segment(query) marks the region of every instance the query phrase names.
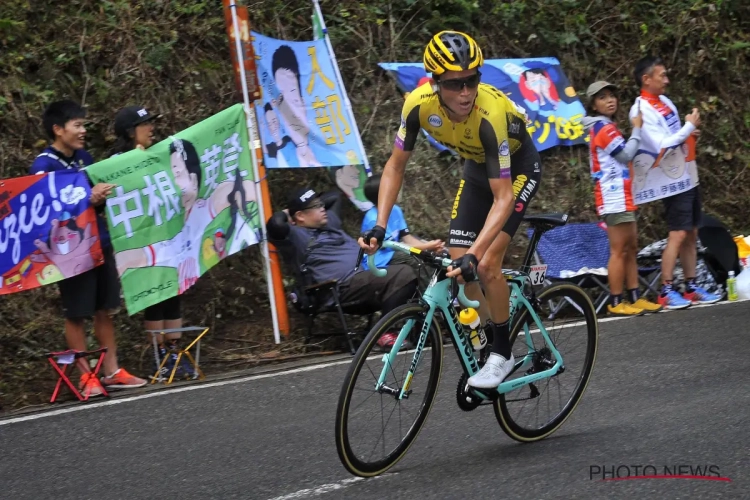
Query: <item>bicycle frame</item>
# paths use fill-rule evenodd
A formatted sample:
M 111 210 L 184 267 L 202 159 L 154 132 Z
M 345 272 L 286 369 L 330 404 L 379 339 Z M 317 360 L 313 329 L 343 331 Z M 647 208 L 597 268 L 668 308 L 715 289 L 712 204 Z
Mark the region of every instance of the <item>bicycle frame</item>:
M 436 311 L 442 311 L 451 332 L 453 342 L 465 373 L 469 378 L 479 370 L 478 362 L 471 344 L 465 333 L 450 299 L 451 279 L 437 280 L 436 273 L 420 300 L 427 305 L 426 314 L 410 367 L 398 396 L 398 400 L 408 398 L 411 380 L 421 358 Z M 503 270 L 504 275 L 509 278 L 511 319 L 520 306 L 527 309 L 555 359 L 555 364 L 546 370 L 503 382 L 496 388 L 497 394 L 504 394 L 517 388 L 557 374 L 563 365 L 562 357 L 555 347 L 533 306 L 522 292 L 522 288 L 529 275 L 515 271 Z M 414 320 L 409 320 L 402 328 L 389 353 L 384 354 L 382 359 L 384 364 L 376 386 L 376 391 L 383 387 L 389 370 L 400 350 L 401 346 L 414 325 Z M 512 373 L 520 369 L 526 369 L 533 361 L 534 350 L 528 320 L 524 325 L 524 337 L 529 351 L 522 359 L 518 360 Z M 396 242 L 384 241 L 382 247 L 420 255 L 420 250 Z M 467 299 L 464 293 L 463 285 L 460 285 L 458 297 L 461 304 L 467 307 L 478 307 L 478 302 Z M 386 271 L 375 267 L 373 256 L 368 256 L 369 270 L 382 277 Z M 482 390 L 475 390 L 476 394 L 483 399 L 490 398 Z M 445 268 L 451 264 L 450 259 L 443 259 L 442 263 Z

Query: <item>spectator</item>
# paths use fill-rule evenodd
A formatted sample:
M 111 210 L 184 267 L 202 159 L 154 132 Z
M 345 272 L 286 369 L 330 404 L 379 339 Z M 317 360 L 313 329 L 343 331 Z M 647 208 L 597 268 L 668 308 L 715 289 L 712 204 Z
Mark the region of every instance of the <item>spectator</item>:
M 116 137 L 116 141 L 112 151 L 112 157 L 135 149 L 146 150 L 154 143 L 154 121 L 160 117 L 152 114 L 145 108 L 140 106 L 130 106 L 120 109 L 115 116 L 114 126 Z M 144 310 L 144 330 L 157 330 L 178 329 L 182 327 L 180 295 L 177 295 L 149 307 Z M 153 372 L 157 371 L 164 357 L 169 355 L 169 359 L 162 370 L 162 374 L 171 372 L 178 357 L 179 347 L 178 343 L 182 335 L 181 333 L 170 333 L 159 336 L 158 354 L 159 362 Z M 190 376 L 194 373 L 187 359 L 183 359 L 180 368 L 184 375 Z M 151 333 L 147 340 L 152 343 Z
M 444 247 L 444 241 L 438 240 L 424 241 L 411 234 L 406 223 L 402 210 L 398 205 L 394 205 L 387 224 L 385 240 L 397 242 L 401 241 L 406 244 L 419 249 L 436 252 L 442 251 Z M 431 278 L 431 274 L 420 269 L 419 261 L 402 252 L 397 252 L 391 249 L 380 248 L 374 255 L 376 266 L 380 268 L 398 264 L 406 264 L 413 268 L 419 277 L 419 287 L 425 290 Z M 366 212 L 362 222 L 361 231 L 363 233 L 373 228 L 376 223 L 377 217 L 377 207 L 381 175 L 372 175 L 365 181 L 363 189 L 366 199 L 372 203 L 373 207 Z M 367 255 L 363 259 L 362 268 L 368 270 Z
M 605 81 L 598 81 L 588 87 L 587 93 L 590 115 L 584 118 L 583 123 L 590 136 L 590 167 L 595 186 L 595 197 L 598 215 L 606 222 L 610 248 L 610 257 L 608 265 L 608 275 L 611 303 L 608 307 L 610 314 L 622 316 L 640 315 L 646 312 L 658 312 L 663 308 L 641 297 L 638 286 L 637 244 L 638 238 L 636 218 L 636 208 L 633 198 L 629 164 L 636 155 L 640 141 L 642 118 L 640 113 L 632 118 L 633 132 L 627 143 L 613 121 L 618 109 L 618 100 L 615 86 Z M 623 299 L 623 281 L 627 288 L 627 297 Z
M 662 254 L 662 290 L 657 302 L 667 309 L 680 309 L 688 307 L 692 304 L 705 304 L 720 301 L 720 296 L 710 293 L 696 284 L 697 244 L 697 237 L 701 216 L 701 198 L 699 186 L 695 185 L 691 189 L 662 199 L 669 233 L 666 246 Z M 699 111 L 695 108 L 685 117 L 686 123 L 682 126 L 677 109 L 670 99 L 664 95 L 669 81 L 664 63 L 659 57 L 647 56 L 638 61 L 635 66 L 634 77 L 641 91 L 630 112 L 631 118 L 642 112 L 643 119 L 642 136 L 642 148 L 657 153 L 679 146 L 685 142 L 691 134 L 697 138 L 701 132 L 697 127 L 701 124 Z M 678 254 L 685 274 L 685 292 L 681 295 L 673 288 L 673 274 Z
M 101 378 L 101 382 L 94 377 L 85 359 L 79 360 L 78 365 L 81 372 L 80 385 L 81 390 L 88 391 L 91 396 L 102 395 L 101 383 L 109 389 L 142 387 L 147 382 L 130 374 L 118 366 L 114 327 L 112 317 L 120 307 L 120 287 L 112 248 L 104 216 L 104 203 L 114 184 L 100 183 L 92 187 L 90 201 L 95 207 L 104 263 L 86 272 L 59 282 L 59 286 L 65 317 L 65 334 L 68 348 L 80 351 L 86 350 L 86 336 L 84 328 L 84 319 L 93 317 L 95 334 L 101 346 L 107 348 L 103 366 L 105 376 Z M 52 142 L 34 161 L 30 168 L 30 174 L 36 174 L 71 169 L 80 170 L 93 163 L 92 157 L 84 150 L 86 130 L 84 124 L 85 110 L 74 101 L 64 100 L 51 103 L 44 112 L 42 119 L 45 130 Z
M 386 276 L 378 277 L 366 270 L 354 271 L 359 253 L 359 246 L 355 240 L 343 231 L 339 213 L 341 201 L 338 193 L 332 192 L 319 196 L 313 189 L 303 188 L 293 192 L 286 209 L 274 213 L 266 224 L 270 242 L 278 248 L 286 262 L 295 269 L 301 269 L 303 265 L 311 272 L 313 282 L 319 283 L 335 279 L 340 283 L 340 298 L 342 306 L 363 305 L 378 309 L 384 314 L 409 300 L 416 291 L 417 278 L 412 268 L 403 264 L 391 265 Z M 396 338 L 395 334 L 383 335 L 379 341 L 380 347 L 386 348 L 392 345 Z

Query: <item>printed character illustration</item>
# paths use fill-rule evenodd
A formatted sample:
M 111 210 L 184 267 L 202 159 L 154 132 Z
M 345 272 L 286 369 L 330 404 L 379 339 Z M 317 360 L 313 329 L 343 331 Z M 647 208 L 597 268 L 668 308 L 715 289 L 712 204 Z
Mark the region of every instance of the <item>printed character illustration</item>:
M 212 267 L 217 264 L 223 256 L 223 253 L 226 246 L 226 242 L 222 231 L 218 230 L 213 237 L 207 237 L 203 240 L 202 247 L 202 255 L 203 261 L 208 268 Z
M 290 137 L 287 135 L 282 136 L 281 131 L 281 125 L 276 112 L 270 102 L 264 105 L 264 116 L 272 141 L 263 145 L 266 155 L 270 158 L 274 158 L 277 160 L 279 169 L 288 167 L 290 163 L 294 163 L 294 158 L 296 148 Z
M 661 168 L 665 175 L 673 179 L 678 179 L 684 174 L 686 165 L 685 162 L 685 157 L 681 150 L 675 148 L 665 151 L 658 166 Z
M 362 200 L 358 199 L 356 190 L 361 190 L 363 182 L 361 178 L 361 169 L 363 168 L 358 165 L 346 165 L 335 169 L 335 180 L 337 185 L 346 195 L 361 211 L 366 211 L 372 208 L 372 203 L 366 200 Z
M 644 151 L 639 151 L 632 162 L 633 172 L 634 176 L 633 181 L 633 193 L 637 193 L 644 189 L 646 185 L 649 171 L 654 161 L 654 157 L 650 154 Z
M 57 267 L 53 264 L 49 264 L 42 269 L 40 273 L 36 273 L 37 282 L 41 285 L 45 285 L 57 282 L 65 278 Z
M 201 247 L 205 230 L 219 214 L 225 210 L 234 208 L 234 213 L 246 215 L 251 212 L 246 205 L 255 204 L 255 188 L 253 180 L 243 180 L 239 172 L 235 173 L 234 180 L 227 180 L 219 184 L 208 198 L 198 198 L 202 179 L 202 173 L 199 156 L 193 144 L 187 140 L 177 139 L 170 144 L 170 164 L 177 188 L 182 194 L 181 200 L 184 211 L 184 223 L 182 231 L 171 239 L 155 243 L 145 247 L 121 251 L 116 254 L 118 271 L 121 276 L 128 269 L 156 266 L 171 267 L 177 269 L 179 282 L 179 293 L 181 294 L 196 282 L 201 273 Z M 256 231 L 242 227 L 237 228 L 232 245 L 242 247 L 252 245 L 258 241 Z M 245 225 L 252 223 L 243 219 Z M 204 261 L 203 269 L 207 268 Z
M 540 109 L 548 109 L 557 110 L 560 100 L 554 83 L 546 71 L 540 68 L 534 68 L 523 71 L 520 77 L 519 84 L 519 88 L 525 99 L 532 103 L 537 102 Z
M 272 105 L 280 111 L 284 126 L 296 148 L 299 167 L 314 167 L 323 165 L 316 158 L 309 144 L 310 127 L 307 121 L 307 115 L 304 101 L 302 95 L 300 73 L 298 61 L 292 48 L 287 45 L 282 45 L 276 49 L 272 57 L 272 71 L 276 86 L 279 92 L 278 98 L 272 100 Z
M 235 253 L 248 247 L 261 239 L 262 235 L 259 228 L 260 223 L 258 206 L 254 201 L 254 191 L 251 200 L 247 199 L 245 185 L 240 176 L 236 176 L 233 184 L 233 188 L 227 196 L 230 206 L 230 223 L 226 232 L 220 229 L 215 234 L 215 247 L 221 258 Z
M 75 219 L 66 213 L 63 220 L 53 219 L 51 223 L 51 228 L 47 242 L 37 239 L 33 242 L 39 250 L 39 254 L 32 254 L 30 258 L 35 262 L 50 262 L 55 265 L 64 278 L 69 278 L 95 267 L 95 261 L 91 254 L 91 248 L 97 240 L 97 236 L 91 236 L 91 222 L 82 229 L 77 226 Z

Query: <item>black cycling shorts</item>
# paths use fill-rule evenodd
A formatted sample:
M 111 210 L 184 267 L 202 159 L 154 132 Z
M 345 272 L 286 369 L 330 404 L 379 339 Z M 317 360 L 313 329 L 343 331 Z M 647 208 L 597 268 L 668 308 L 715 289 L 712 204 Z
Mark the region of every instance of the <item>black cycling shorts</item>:
M 464 165 L 463 176 L 452 207 L 448 246 L 468 248 L 472 246 L 483 227 L 494 201 L 494 197 L 490 187 L 484 166 L 468 159 Z M 522 221 L 527 207 L 538 190 L 541 179 L 541 160 L 537 150 L 529 141 L 511 156 L 511 177 L 515 200 L 515 207 L 501 230 L 513 238 Z
M 147 321 L 161 321 L 178 320 L 182 318 L 180 296 L 178 295 L 169 298 L 161 302 L 148 307 L 144 312 L 144 319 Z

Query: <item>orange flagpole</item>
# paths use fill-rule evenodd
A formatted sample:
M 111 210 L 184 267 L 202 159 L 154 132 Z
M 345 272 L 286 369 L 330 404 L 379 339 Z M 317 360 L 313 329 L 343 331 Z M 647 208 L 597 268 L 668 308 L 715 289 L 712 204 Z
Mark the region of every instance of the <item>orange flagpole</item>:
M 233 0 L 222 0 L 224 9 L 227 32 L 230 39 L 230 50 L 233 63 L 236 84 L 241 93 L 243 88 L 241 78 L 240 59 L 243 63 L 249 102 L 251 103 L 261 97 L 261 88 L 258 84 L 255 61 L 255 57 L 250 34 L 250 26 L 248 10 L 243 6 L 237 6 Z M 273 245 L 268 242 L 268 257 L 270 265 L 274 296 L 275 310 L 278 322 L 279 331 L 287 338 L 290 332 L 290 326 L 287 306 L 279 259 L 279 253 Z M 263 207 L 263 212 L 269 216 L 272 212 L 270 193 L 266 179 L 266 170 L 263 164 L 263 156 L 258 135 L 254 133 L 255 143 L 250 145 L 255 152 L 258 177 L 255 181 L 260 184 L 261 192 L 261 203 Z M 234 39 L 235 33 L 231 9 L 234 8 L 239 22 L 240 39 L 243 53 L 238 56 Z M 249 104 L 250 124 L 257 129 L 257 123 L 253 106 Z M 267 221 L 261 221 L 262 225 Z

